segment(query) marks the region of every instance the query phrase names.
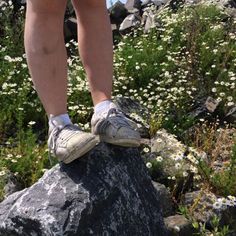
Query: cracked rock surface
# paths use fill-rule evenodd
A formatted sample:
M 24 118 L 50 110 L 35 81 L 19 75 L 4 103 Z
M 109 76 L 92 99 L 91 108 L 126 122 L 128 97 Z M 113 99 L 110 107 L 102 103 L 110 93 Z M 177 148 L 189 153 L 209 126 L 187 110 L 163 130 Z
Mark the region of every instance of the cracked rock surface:
M 81 158 L 68 165 L 58 164 L 44 174 L 44 175 L 39 181 L 29 188 L 11 195 L 0 204 L 0 235 L 3 236 L 42 236 L 105 235 L 167 235 L 160 208 L 158 195 L 152 184 L 138 150 L 134 148 L 123 148 L 101 143 L 93 150 Z

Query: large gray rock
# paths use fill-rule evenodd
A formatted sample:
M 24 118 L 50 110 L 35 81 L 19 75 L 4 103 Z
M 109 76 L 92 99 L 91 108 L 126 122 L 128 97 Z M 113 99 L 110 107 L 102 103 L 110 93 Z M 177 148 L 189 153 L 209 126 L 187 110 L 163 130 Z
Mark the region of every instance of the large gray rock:
M 236 224 L 236 201 L 235 199 L 223 198 L 220 197 L 211 192 L 203 191 L 198 190 L 200 191 L 189 192 L 185 194 L 183 199 L 182 204 L 189 208 L 192 208 L 192 215 L 196 220 L 201 222 L 205 222 L 207 228 L 211 228 L 212 226 L 212 222 L 211 222 L 214 216 L 217 216 L 220 220 L 220 226 L 229 225 L 231 229 L 233 229 L 235 234 Z
M 167 235 L 163 219 L 161 213 L 158 195 L 153 186 L 144 164 L 137 149 L 129 148 L 123 148 L 105 144 L 101 144 L 92 151 L 82 158 L 68 165 L 57 165 L 45 173 L 39 181 L 29 188 L 11 195 L 4 201 L 0 205 L 0 236 L 28 236 L 32 235 L 37 236 L 46 236 L 51 235 L 55 236 L 112 235 L 155 235 L 162 236 Z

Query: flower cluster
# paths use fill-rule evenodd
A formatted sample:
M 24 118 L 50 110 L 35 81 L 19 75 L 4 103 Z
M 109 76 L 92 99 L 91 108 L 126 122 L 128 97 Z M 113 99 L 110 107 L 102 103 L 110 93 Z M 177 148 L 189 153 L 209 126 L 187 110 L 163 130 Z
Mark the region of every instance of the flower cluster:
M 236 104 L 235 72 L 236 70 L 236 37 L 235 30 L 236 24 L 235 20 L 229 20 L 227 23 L 223 21 L 224 17 L 224 12 L 213 5 L 206 6 L 202 5 L 195 8 L 187 7 L 176 13 L 172 12 L 167 8 L 157 15 L 155 8 L 150 7 L 150 11 L 162 22 L 161 26 L 154 28 L 149 32 L 144 34 L 142 29 L 138 29 L 129 36 L 124 36 L 123 40 L 116 46 L 114 60 L 115 75 L 114 88 L 114 95 L 119 96 L 125 95 L 137 100 L 146 107 L 148 107 L 152 113 L 156 115 L 156 119 L 161 120 L 163 127 L 168 127 L 172 122 L 172 131 L 178 130 L 179 123 L 188 122 L 190 120 L 184 120 L 187 113 L 195 106 L 197 97 L 211 96 L 222 104 L 224 111 L 227 111 Z
M 213 208 L 217 210 L 223 210 L 227 208 L 229 206 L 234 206 L 232 207 L 236 206 L 236 197 L 234 196 L 229 195 L 229 196 L 226 197 L 228 198 L 217 198 L 213 205 Z
M 194 175 L 194 180 L 196 180 L 196 184 L 201 182 L 201 175 L 199 175 L 198 167 L 199 161 L 203 161 L 207 162 L 207 155 L 205 152 L 199 151 L 192 147 L 188 147 L 181 142 L 177 140 L 176 136 L 168 133 L 164 130 L 158 130 L 155 136 L 152 140 L 150 149 L 144 147 L 144 152 L 147 153 L 149 152 L 153 154 L 150 162 L 149 159 L 146 163 L 147 168 L 152 169 L 150 168 L 155 168 L 155 165 L 161 165 L 163 169 L 167 172 L 169 176 L 168 179 L 175 180 L 179 178 L 186 177 L 191 173 L 195 174 Z

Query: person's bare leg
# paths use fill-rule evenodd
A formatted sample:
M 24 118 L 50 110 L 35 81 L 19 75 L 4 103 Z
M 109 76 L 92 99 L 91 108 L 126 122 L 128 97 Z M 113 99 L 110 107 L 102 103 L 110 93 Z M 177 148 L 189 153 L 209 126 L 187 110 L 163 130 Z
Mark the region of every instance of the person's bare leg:
M 112 85 L 113 69 L 113 48 L 112 33 L 110 21 L 106 6 L 106 0 L 73 0 L 73 4 L 76 12 L 78 25 L 78 41 L 79 51 L 83 65 L 85 69 L 88 80 L 89 80 L 90 88 L 94 105 L 95 105 L 105 100 L 110 100 L 111 98 Z
M 130 121 L 117 109 L 116 105 L 109 101 L 111 98 L 112 85 L 113 69 L 113 51 L 112 32 L 105 0 L 73 0 L 73 4 L 75 8 L 78 22 L 78 39 L 79 51 L 90 85 L 91 92 L 95 110 L 91 121 L 92 133 L 99 136 L 101 141 L 107 142 L 113 144 L 128 147 L 135 147 L 140 145 L 140 137 L 139 132 L 134 129 Z
M 34 85 L 48 115 L 52 114 L 55 115 L 63 114 L 67 112 L 67 59 L 63 33 L 64 14 L 67 0 L 28 0 L 27 3 L 26 22 L 25 27 L 25 45 L 27 60 Z

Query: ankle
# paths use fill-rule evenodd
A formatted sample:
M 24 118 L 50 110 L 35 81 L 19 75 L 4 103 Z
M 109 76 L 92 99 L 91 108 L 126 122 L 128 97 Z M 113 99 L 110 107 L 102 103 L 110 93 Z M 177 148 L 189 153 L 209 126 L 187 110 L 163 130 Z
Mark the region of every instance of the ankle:
M 66 113 L 64 114 L 63 114 L 55 116 L 51 114 L 50 113 L 49 120 L 49 130 L 51 130 L 55 127 L 57 127 L 62 126 L 62 127 L 72 123 L 70 119 L 68 114 Z
M 115 104 L 110 100 L 105 100 L 95 105 L 94 110 L 95 113 L 97 114 L 108 111 L 110 109 L 111 105 L 111 104 Z

